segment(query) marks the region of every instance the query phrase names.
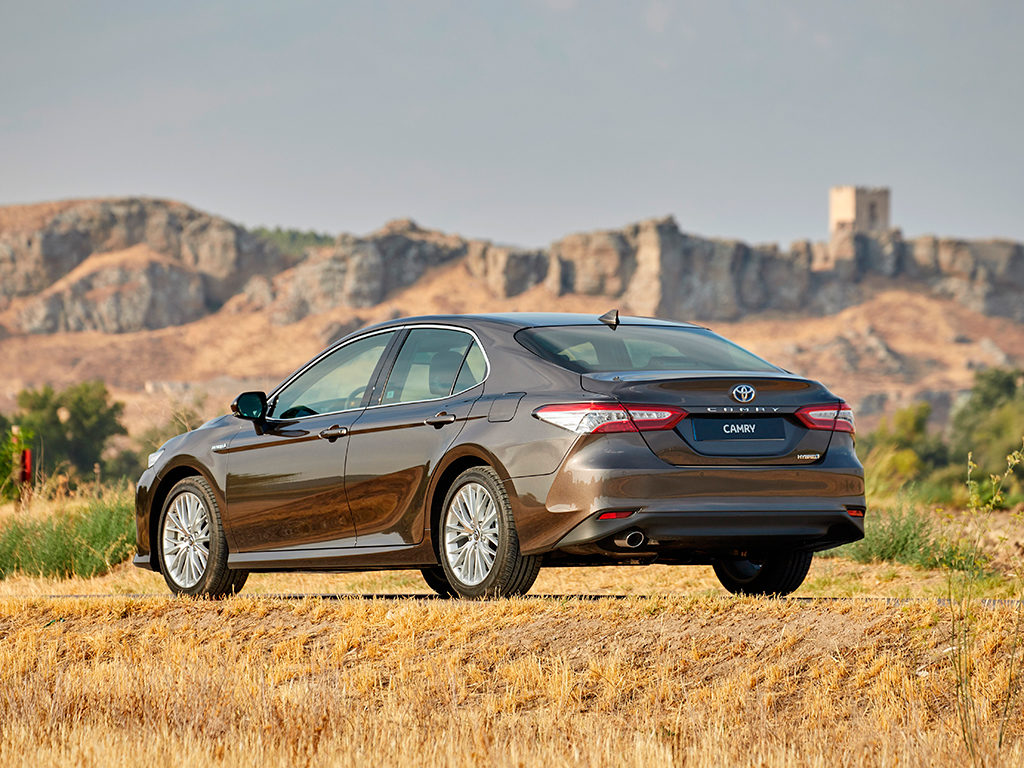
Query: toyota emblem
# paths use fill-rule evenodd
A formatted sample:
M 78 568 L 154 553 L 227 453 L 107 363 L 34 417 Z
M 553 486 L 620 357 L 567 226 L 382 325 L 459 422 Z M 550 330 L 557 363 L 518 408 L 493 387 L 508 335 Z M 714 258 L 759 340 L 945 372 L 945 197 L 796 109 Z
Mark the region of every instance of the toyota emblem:
M 736 402 L 745 403 L 752 402 L 756 395 L 756 391 L 754 387 L 748 384 L 740 384 L 733 387 L 731 391 L 731 395 Z

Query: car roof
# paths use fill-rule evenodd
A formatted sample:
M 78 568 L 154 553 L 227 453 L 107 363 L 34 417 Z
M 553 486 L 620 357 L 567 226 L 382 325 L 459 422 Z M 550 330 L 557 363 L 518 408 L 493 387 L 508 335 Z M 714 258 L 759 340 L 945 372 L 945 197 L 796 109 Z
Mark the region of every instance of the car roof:
M 577 313 L 533 312 L 508 312 L 500 313 L 456 314 L 419 316 L 398 318 L 374 325 L 373 329 L 413 324 L 448 323 L 470 327 L 477 323 L 501 325 L 517 329 L 540 327 L 575 325 L 602 325 L 598 315 Z M 620 316 L 619 325 L 636 325 L 698 328 L 702 326 L 687 322 L 665 320 L 653 318 L 629 316 Z

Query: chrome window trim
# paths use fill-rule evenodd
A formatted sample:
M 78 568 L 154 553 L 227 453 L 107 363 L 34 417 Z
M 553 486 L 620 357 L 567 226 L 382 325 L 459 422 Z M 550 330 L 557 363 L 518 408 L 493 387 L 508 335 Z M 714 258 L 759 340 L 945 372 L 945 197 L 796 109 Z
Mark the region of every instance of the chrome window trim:
M 404 327 L 410 331 L 418 329 L 427 329 L 450 330 L 466 333 L 472 337 L 474 341 L 480 348 L 485 360 L 486 368 L 484 376 L 480 381 L 473 385 L 457 392 L 452 392 L 446 395 L 433 398 L 379 404 L 366 406 L 365 410 L 421 403 L 433 402 L 455 397 L 469 391 L 485 382 L 490 374 L 490 363 L 485 349 L 476 333 L 470 329 L 461 327 L 439 324 L 412 324 Z M 387 372 L 390 379 L 393 368 Z M 458 377 L 460 371 L 456 371 L 456 382 Z M 401 348 L 397 351 L 396 358 L 401 352 Z M 468 356 L 469 348 L 467 348 L 466 356 Z M 464 356 L 462 364 L 466 362 Z M 387 379 L 383 382 L 386 386 Z
M 428 323 L 422 324 L 415 323 L 406 325 L 393 326 L 369 332 L 328 348 L 310 361 L 272 391 L 267 398 L 269 403 L 285 388 L 322 359 L 348 345 L 379 334 L 424 328 L 431 329 L 451 330 L 469 334 L 480 348 L 485 360 L 486 369 L 483 378 L 471 387 L 439 397 L 413 401 L 404 401 L 393 403 L 370 405 L 363 408 L 355 408 L 286 419 L 268 417 L 266 421 L 276 423 L 290 423 L 359 411 L 444 400 L 463 394 L 485 383 L 491 372 L 491 367 L 488 354 L 478 335 L 471 329 L 464 327 L 444 324 Z M 388 377 L 392 374 L 389 368 Z

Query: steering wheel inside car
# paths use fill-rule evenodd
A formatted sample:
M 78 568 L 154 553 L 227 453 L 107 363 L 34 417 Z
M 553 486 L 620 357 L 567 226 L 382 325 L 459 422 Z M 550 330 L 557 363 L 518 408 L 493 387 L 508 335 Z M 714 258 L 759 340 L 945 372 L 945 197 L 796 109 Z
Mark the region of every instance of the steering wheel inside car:
M 300 418 L 313 415 L 317 415 L 318 412 L 305 405 L 296 405 L 281 413 L 277 418 L 284 419 Z
M 343 409 L 347 410 L 353 408 L 358 407 L 367 388 L 368 387 L 364 385 L 352 391 L 344 401 Z

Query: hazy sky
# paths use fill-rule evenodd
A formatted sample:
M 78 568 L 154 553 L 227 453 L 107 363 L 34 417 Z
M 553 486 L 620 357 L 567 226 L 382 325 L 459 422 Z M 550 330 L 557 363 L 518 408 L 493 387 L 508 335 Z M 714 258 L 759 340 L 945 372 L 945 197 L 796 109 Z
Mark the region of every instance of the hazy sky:
M 907 234 L 1024 237 L 1024 2 L 958 2 L 606 2 L 583 0 L 348 2 L 0 2 L 0 203 L 136 194 L 175 198 L 241 222 L 362 233 L 398 216 L 411 216 L 423 225 L 525 245 L 540 245 L 566 233 L 673 213 L 684 230 L 761 242 L 826 237 L 828 186 L 843 183 L 892 186 L 894 222 Z

